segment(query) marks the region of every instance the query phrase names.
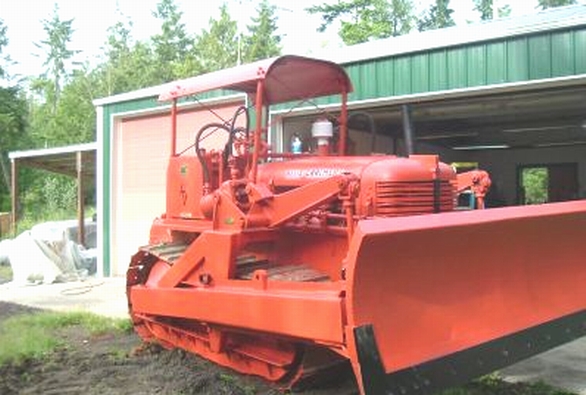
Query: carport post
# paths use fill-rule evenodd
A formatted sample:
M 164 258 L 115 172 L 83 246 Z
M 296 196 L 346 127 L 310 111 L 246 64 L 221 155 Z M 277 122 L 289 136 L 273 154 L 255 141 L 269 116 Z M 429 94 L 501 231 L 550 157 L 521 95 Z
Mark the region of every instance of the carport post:
M 17 215 L 18 198 L 17 167 L 16 159 L 12 157 L 11 162 L 11 206 L 12 212 L 11 225 L 12 229 L 11 229 L 13 237 L 16 237 L 17 227 L 16 225 L 18 220 Z
M 83 174 L 83 154 L 81 151 L 77 151 L 76 156 L 77 183 L 77 200 L 78 204 L 77 208 L 78 216 L 78 244 L 85 246 L 85 235 L 84 212 L 84 197 Z

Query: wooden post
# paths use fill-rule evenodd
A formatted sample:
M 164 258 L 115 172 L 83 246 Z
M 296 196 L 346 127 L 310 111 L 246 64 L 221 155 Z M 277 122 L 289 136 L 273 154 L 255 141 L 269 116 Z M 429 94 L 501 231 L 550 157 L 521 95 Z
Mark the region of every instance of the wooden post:
M 85 238 L 84 207 L 84 198 L 83 171 L 83 154 L 80 150 L 76 154 L 77 185 L 77 198 L 78 206 L 77 204 L 78 224 L 78 244 L 85 246 Z
M 18 216 L 17 214 L 18 198 L 17 167 L 16 159 L 11 159 L 11 204 L 12 212 L 11 219 L 12 233 L 13 237 L 16 237 Z

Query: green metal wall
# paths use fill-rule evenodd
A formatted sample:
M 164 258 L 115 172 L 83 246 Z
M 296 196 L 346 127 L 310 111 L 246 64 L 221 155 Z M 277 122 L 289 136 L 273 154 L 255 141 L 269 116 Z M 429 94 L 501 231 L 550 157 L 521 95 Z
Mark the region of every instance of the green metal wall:
M 578 26 L 568 30 L 544 32 L 452 47 L 345 64 L 346 69 L 353 83 L 355 91 L 349 96 L 349 101 L 354 101 L 422 93 L 543 79 L 583 74 L 586 73 L 586 26 Z M 319 104 L 339 103 L 338 95 L 317 100 Z M 291 104 L 283 106 L 275 106 L 275 110 L 290 108 Z
M 571 30 L 541 33 L 529 36 L 509 38 L 492 42 L 485 42 L 444 49 L 349 64 L 345 67 L 354 84 L 355 92 L 350 96 L 350 100 L 360 100 L 446 90 L 559 77 L 586 73 L 586 26 Z

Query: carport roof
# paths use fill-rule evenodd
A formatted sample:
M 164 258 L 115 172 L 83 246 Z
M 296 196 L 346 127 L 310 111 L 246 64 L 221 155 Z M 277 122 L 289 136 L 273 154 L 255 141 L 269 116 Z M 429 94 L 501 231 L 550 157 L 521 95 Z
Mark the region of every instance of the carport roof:
M 42 169 L 48 171 L 73 177 L 77 177 L 77 163 L 76 158 L 78 152 L 82 152 L 84 177 L 91 178 L 95 177 L 96 171 L 96 152 L 97 142 L 90 143 L 51 148 L 22 151 L 14 151 L 9 153 L 9 157 L 12 161 L 16 161 L 20 165 Z

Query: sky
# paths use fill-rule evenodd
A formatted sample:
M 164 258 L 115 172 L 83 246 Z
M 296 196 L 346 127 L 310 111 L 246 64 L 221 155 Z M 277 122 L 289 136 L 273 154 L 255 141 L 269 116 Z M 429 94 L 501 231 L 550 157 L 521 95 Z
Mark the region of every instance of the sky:
M 159 0 L 102 0 L 98 1 L 82 0 L 20 0 L 14 1 L 0 0 L 0 17 L 7 27 L 9 45 L 3 52 L 9 55 L 16 64 L 8 68 L 10 74 L 24 76 L 38 75 L 43 73 L 43 52 L 33 44 L 45 39 L 41 20 L 51 18 L 54 4 L 59 4 L 61 19 L 74 19 L 73 24 L 74 32 L 71 48 L 82 51 L 75 60 L 79 62 L 88 61 L 94 65 L 101 55 L 108 28 L 114 24 L 118 18 L 117 8 L 133 22 L 133 34 L 136 39 L 145 40 L 158 31 L 160 24 L 151 14 Z M 279 33 L 283 35 L 283 53 L 318 55 L 320 51 L 341 46 L 334 27 L 323 33 L 315 32 L 320 23 L 320 17 L 307 14 L 304 9 L 312 5 L 336 0 L 271 0 L 277 7 L 278 15 Z M 179 7 L 183 12 L 183 20 L 189 32 L 198 32 L 207 27 L 210 17 L 218 17 L 221 1 L 211 0 L 175 0 Z M 258 2 L 249 0 L 228 0 L 232 17 L 238 20 L 244 28 Z M 458 24 L 478 20 L 478 13 L 473 10 L 473 0 L 452 0 L 451 5 L 454 10 L 454 18 Z M 509 0 L 512 10 L 512 15 L 521 15 L 536 12 L 537 0 Z M 413 0 L 418 10 L 424 10 L 432 0 Z

